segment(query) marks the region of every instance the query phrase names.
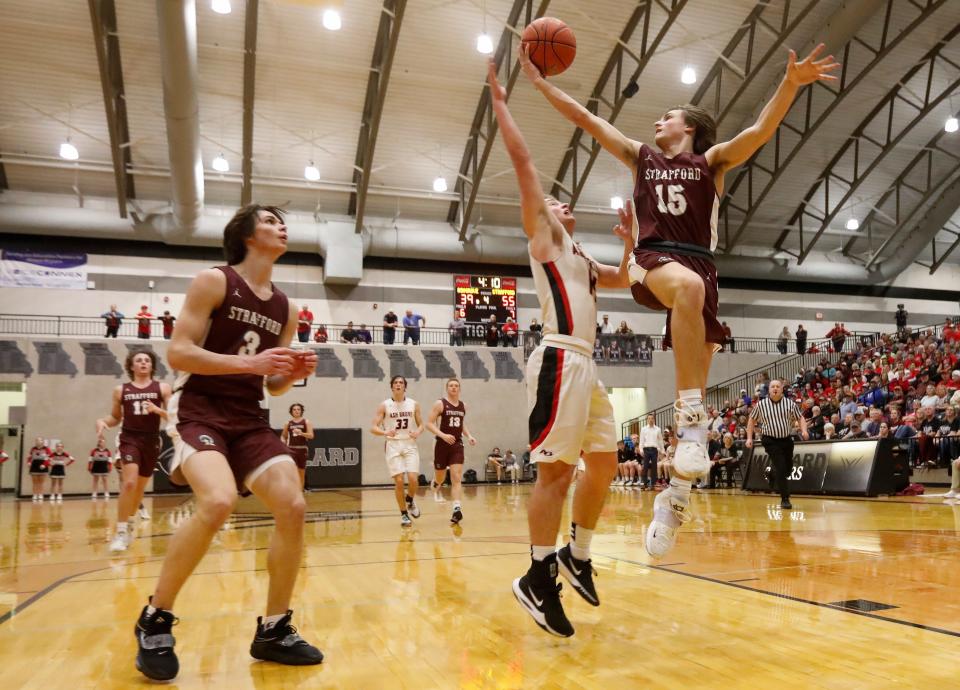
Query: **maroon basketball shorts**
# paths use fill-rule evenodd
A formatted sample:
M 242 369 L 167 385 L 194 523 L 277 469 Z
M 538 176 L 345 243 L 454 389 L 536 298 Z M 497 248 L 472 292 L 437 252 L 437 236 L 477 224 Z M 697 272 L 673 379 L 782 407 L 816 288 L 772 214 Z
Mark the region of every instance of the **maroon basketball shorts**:
M 159 434 L 149 433 L 140 433 L 121 430 L 118 441 L 118 452 L 119 464 L 124 465 L 133 463 L 138 465 L 138 476 L 146 478 L 152 476 L 160 455 L 161 445 Z
M 434 456 L 434 467 L 437 471 L 446 469 L 451 465 L 460 464 L 464 464 L 464 448 L 462 443 L 455 443 L 451 445 L 438 438 L 435 443 Z
M 170 400 L 168 416 L 168 433 L 173 430 L 174 455 L 171 467 L 171 474 L 198 452 L 215 451 L 226 457 L 240 492 L 244 494 L 260 475 L 273 465 L 282 462 L 294 462 L 290 450 L 270 427 L 257 401 L 252 399 L 207 396 L 179 390 Z
M 704 303 L 702 313 L 705 330 L 705 341 L 716 344 L 715 351 L 719 349 L 725 339 L 723 329 L 718 319 L 718 301 L 717 272 L 713 263 L 704 258 L 663 252 L 652 250 L 636 249 L 630 262 L 631 291 L 636 302 L 651 309 L 659 311 L 667 310 L 666 329 L 664 342 L 664 349 L 672 347 L 671 328 L 671 318 L 672 310 L 666 308 L 643 282 L 648 272 L 666 263 L 675 262 L 693 271 L 703 280 L 705 291 Z
M 309 451 L 308 447 L 302 446 L 289 446 L 290 454 L 299 470 L 305 470 Z

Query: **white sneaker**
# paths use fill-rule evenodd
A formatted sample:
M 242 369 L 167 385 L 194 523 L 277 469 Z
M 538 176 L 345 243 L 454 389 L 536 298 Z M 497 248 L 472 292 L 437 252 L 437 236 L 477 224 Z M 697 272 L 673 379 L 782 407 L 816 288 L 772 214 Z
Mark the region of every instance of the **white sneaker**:
M 661 558 L 669 552 L 675 544 L 679 527 L 691 518 L 688 512 L 688 502 L 678 500 L 674 495 L 674 491 L 672 487 L 659 493 L 654 500 L 654 511 L 652 519 L 645 536 L 645 547 L 649 555 L 655 558 Z
M 401 514 L 401 526 L 407 527 L 412 525 L 412 521 L 409 516 L 410 515 L 405 514 Z
M 63 502 L 63 498 L 62 494 L 58 494 L 56 497 L 56 499 L 57 503 L 61 503 Z
M 414 501 L 407 504 L 408 511 L 410 516 L 414 518 L 420 518 L 421 512 L 415 501 Z
M 110 499 L 111 497 L 110 493 L 108 492 L 104 492 L 103 495 L 104 499 Z
M 117 533 L 108 547 L 110 552 L 121 552 L 127 550 L 129 544 L 128 535 L 123 533 Z
M 945 499 L 956 498 L 960 495 L 958 492 L 951 489 L 944 496 Z
M 147 511 L 145 507 L 141 507 L 138 511 L 138 515 L 141 520 L 150 520 L 151 518 L 150 514 Z
M 98 494 L 94 492 L 94 493 L 91 494 L 91 499 L 93 500 L 97 500 L 98 496 Z

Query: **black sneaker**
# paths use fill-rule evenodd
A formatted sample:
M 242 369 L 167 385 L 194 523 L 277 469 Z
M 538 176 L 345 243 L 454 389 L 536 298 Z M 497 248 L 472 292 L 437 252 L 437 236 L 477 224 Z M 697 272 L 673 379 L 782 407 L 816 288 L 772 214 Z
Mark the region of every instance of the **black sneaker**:
M 460 523 L 463 518 L 462 510 L 458 507 L 454 509 L 454 510 L 451 516 L 450 522 L 455 525 Z
M 559 572 L 582 597 L 593 606 L 600 606 L 599 599 L 593 581 L 594 570 L 590 559 L 582 560 L 575 558 L 572 554 L 569 543 L 558 551 L 557 558 Z
M 257 620 L 257 629 L 255 637 L 250 649 L 250 655 L 259 660 L 271 661 L 288 665 L 313 665 L 321 663 L 324 657 L 321 651 L 301 638 L 295 627 L 290 624 L 293 611 L 289 610 L 274 626 L 264 631 L 261 616 Z
M 550 578 L 545 578 L 542 586 L 535 585 L 530 572 L 521 577 L 514 580 L 512 587 L 515 597 L 521 605 L 541 628 L 551 634 L 562 637 L 571 637 L 574 633 L 574 629 L 564 612 L 560 599 L 561 584 L 555 582 L 556 572 L 556 561 L 554 556 L 549 564 Z
M 171 629 L 179 621 L 171 612 L 158 609 L 151 615 L 147 615 L 147 607 L 145 606 L 135 627 L 135 634 L 138 645 L 138 652 L 136 658 L 136 668 L 148 678 L 159 681 L 166 681 L 175 678 L 179 670 L 179 662 L 174 651 L 175 641 Z
M 792 505 L 789 499 L 782 499 L 780 505 L 781 509 L 787 510 L 791 510 L 792 509 Z

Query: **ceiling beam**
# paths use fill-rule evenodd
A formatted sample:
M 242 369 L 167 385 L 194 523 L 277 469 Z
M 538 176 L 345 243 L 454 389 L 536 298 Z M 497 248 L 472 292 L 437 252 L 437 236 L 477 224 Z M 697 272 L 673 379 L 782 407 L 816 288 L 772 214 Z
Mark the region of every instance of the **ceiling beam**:
M 960 244 L 960 233 L 955 233 L 956 236 L 954 240 L 944 253 L 940 257 L 935 259 L 928 272 L 932 275 L 941 267 L 946 260 Z M 935 237 L 933 243 L 935 248 Z
M 350 196 L 348 214 L 356 216 L 355 233 L 361 233 L 366 202 L 380 122 L 385 102 L 390 75 L 400 33 L 406 0 L 383 0 L 378 29 L 370 69 L 354 167 L 353 180 L 357 190 Z
M 929 0 L 922 6 L 897 0 L 885 0 L 879 41 L 874 45 L 856 33 L 846 42 L 838 61 L 842 63 L 841 73 L 835 87 L 818 81 L 805 88 L 792 105 L 772 140 L 755 153 L 738 171 L 721 204 L 720 212 L 725 252 L 729 253 L 799 152 L 830 118 L 834 110 L 849 99 L 866 76 L 938 9 L 945 4 L 946 0 Z M 862 17 L 856 31 L 864 36 L 875 36 L 877 28 L 868 21 L 870 15 Z M 912 20 L 900 31 L 891 31 L 895 4 L 898 21 Z M 731 222 L 729 213 L 732 208 L 742 216 Z M 791 143 L 787 143 L 782 135 L 785 130 L 792 132 Z M 864 8 L 870 7 L 870 3 L 864 3 Z
M 832 158 L 791 216 L 788 225 L 798 227 L 801 241 L 798 264 L 802 264 L 813 249 L 818 239 L 843 210 L 849 208 L 849 203 L 862 184 L 914 128 L 920 125 L 934 109 L 960 87 L 960 72 L 949 59 L 940 60 L 941 52 L 953 43 L 960 32 L 959 24 L 945 35 L 920 61 L 910 68 L 864 118 Z M 914 116 L 909 122 L 895 124 L 894 115 L 903 109 L 903 104 L 912 109 Z M 804 243 L 804 220 L 814 220 L 816 228 L 811 238 Z M 790 230 L 784 229 L 774 246 L 780 249 Z M 923 83 L 911 84 L 918 75 L 924 79 Z M 944 80 L 944 75 L 952 72 L 954 77 Z M 868 133 L 882 132 L 879 137 Z
M 488 86 L 483 86 L 460 165 L 454 191 L 456 197 L 448 209 L 447 221 L 458 225 L 460 241 L 465 241 L 483 175 L 498 128 L 493 112 Z M 513 37 L 521 33 L 522 29 L 534 19 L 543 16 L 551 0 L 540 0 L 539 7 L 534 11 L 535 0 L 514 0 L 493 57 L 499 75 L 504 65 L 508 66 L 508 77 L 500 82 L 505 83 L 506 99 L 510 97 L 520 71 L 519 63 L 513 59 Z
M 646 2 L 635 7 L 598 80 L 592 91 L 586 107 L 594 114 L 613 124 L 628 99 L 636 93 L 636 83 L 653 55 L 686 4 L 688 0 L 670 0 L 668 8 L 666 0 L 655 2 Z M 551 194 L 558 199 L 566 197 L 570 206 L 574 208 L 581 195 L 600 150 L 600 144 L 593 139 L 588 147 L 583 141 L 584 131 L 578 127 L 574 131 L 556 175 Z M 639 53 L 625 48 L 635 32 L 640 25 L 641 43 Z M 654 27 L 660 27 L 652 41 L 647 39 Z M 624 67 L 629 69 L 632 64 L 633 69 L 629 77 L 624 78 Z M 581 162 L 580 156 L 586 156 L 586 161 Z
M 127 217 L 127 199 L 136 198 L 133 175 L 130 171 L 132 164 L 128 123 L 126 109 L 123 77 L 114 0 L 88 0 L 91 22 L 95 43 L 111 149 L 119 214 L 123 218 Z
M 818 4 L 821 0 L 808 0 L 804 6 L 799 3 L 772 3 L 768 0 L 759 0 L 712 66 L 690 102 L 697 105 L 709 94 L 711 99 L 705 105 L 715 113 L 715 120 L 719 129 L 752 82 L 773 58 L 780 55 L 784 44 L 796 28 Z M 731 88 L 724 78 L 728 72 L 737 80 L 732 94 L 727 95 Z M 745 38 L 747 43 L 738 51 Z
M 258 29 L 258 10 L 259 0 L 246 0 L 245 9 L 244 67 L 243 80 L 243 108 L 241 205 L 251 204 L 252 196 L 252 157 L 254 120 L 256 70 L 256 56 Z

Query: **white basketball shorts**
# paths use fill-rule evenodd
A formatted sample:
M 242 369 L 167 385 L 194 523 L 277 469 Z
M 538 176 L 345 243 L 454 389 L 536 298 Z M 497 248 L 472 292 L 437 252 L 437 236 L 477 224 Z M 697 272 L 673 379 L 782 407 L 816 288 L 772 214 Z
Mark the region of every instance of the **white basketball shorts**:
M 387 440 L 385 444 L 385 455 L 388 468 L 391 477 L 406 473 L 420 473 L 420 461 L 419 452 L 415 439 L 403 439 L 401 440 Z

